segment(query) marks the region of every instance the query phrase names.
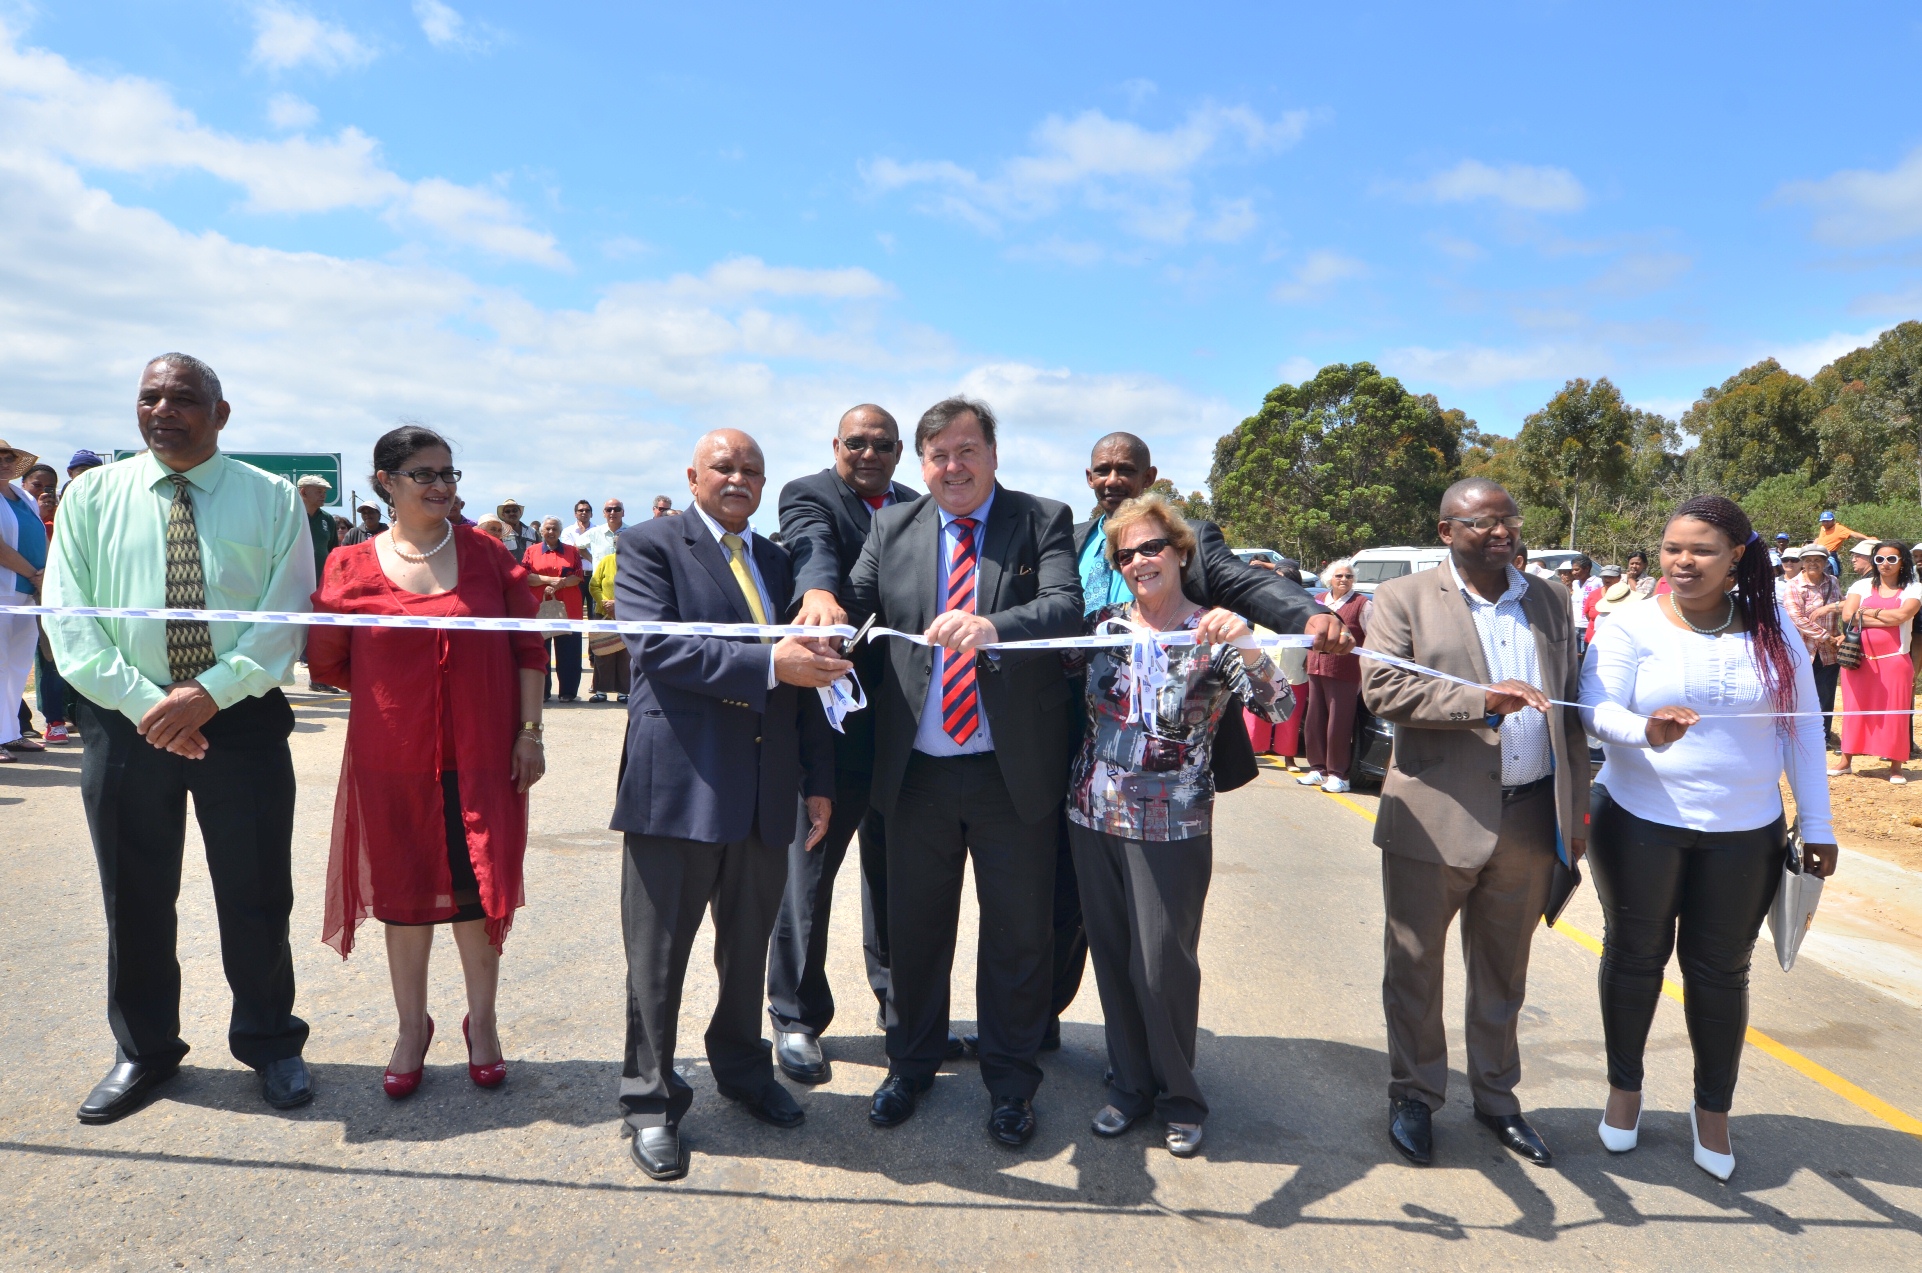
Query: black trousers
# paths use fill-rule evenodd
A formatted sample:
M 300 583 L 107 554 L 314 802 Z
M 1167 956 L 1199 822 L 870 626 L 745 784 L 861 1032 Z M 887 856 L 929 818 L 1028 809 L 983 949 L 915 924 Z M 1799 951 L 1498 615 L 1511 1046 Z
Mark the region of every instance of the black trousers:
M 950 985 L 964 870 L 971 854 L 980 916 L 976 977 L 980 1067 L 984 1083 L 995 1098 L 1032 1098 L 1043 1076 L 1036 1060 L 1049 1012 L 1052 896 L 1056 867 L 1058 811 L 1030 824 L 1018 817 L 993 753 L 938 758 L 912 753 L 893 815 L 888 821 L 887 876 L 892 1007 L 886 1036 L 891 1073 L 917 1078 L 932 1077 L 944 1059 L 950 1012 Z
M 561 698 L 571 699 L 577 697 L 582 676 L 582 635 L 576 632 L 552 636 L 548 639 L 549 663 L 558 681 L 558 691 Z
M 862 885 L 863 949 L 869 984 L 880 1006 L 885 1009 L 889 988 L 886 904 L 886 839 L 882 816 L 869 805 L 871 774 L 837 769 L 833 814 L 823 841 L 810 851 L 806 845 L 810 828 L 806 816 L 798 817 L 795 840 L 788 846 L 786 886 L 770 943 L 767 980 L 769 1018 L 775 1030 L 818 1036 L 826 1032 L 835 1014 L 835 1002 L 827 975 L 826 960 L 834 883 L 850 844 L 858 833 Z
M 1833 714 L 1841 667 L 1838 663 L 1824 664 L 1819 658 L 1812 661 L 1812 671 L 1818 695 L 1818 700 L 1824 717 L 1823 726 L 1826 735 L 1834 733 Z
M 1729 1111 L 1747 1029 L 1749 972 L 1755 940 L 1778 886 L 1786 849 L 1786 827 L 1781 817 L 1764 828 L 1734 832 L 1702 832 L 1646 821 L 1616 804 L 1597 787 L 1588 857 L 1607 925 L 1599 981 L 1610 1085 L 1629 1091 L 1641 1091 L 1645 1048 L 1670 951 L 1678 951 L 1685 992 L 1685 1014 L 1694 1056 L 1695 1105 L 1707 1112 Z
M 1105 1023 L 1107 1049 L 1114 1076 L 1109 1085 L 1109 1104 L 1136 1118 L 1152 1112 L 1166 1122 L 1202 1123 L 1209 1111 L 1194 1074 L 1201 979 L 1197 948 L 1212 868 L 1212 835 L 1167 842 L 1141 842 L 1074 825 L 1070 829 L 1081 886 L 1089 941 Z
M 159 750 L 140 737 L 128 717 L 73 696 L 87 739 L 81 770 L 81 793 L 99 868 L 108 931 L 108 1016 L 120 1053 L 126 1059 L 162 1066 L 177 1063 L 190 1049 L 180 1036 L 179 1008 L 181 977 L 176 951 L 177 911 L 189 794 L 205 846 L 218 920 L 224 971 L 233 995 L 228 1042 L 233 1056 L 252 1067 L 301 1054 L 309 1026 L 293 1014 L 295 983 L 288 931 L 293 897 L 290 856 L 296 785 L 288 743 L 295 717 L 279 689 L 221 711 L 201 729 L 210 746 L 203 760 L 189 760 Z
M 1056 1022 L 1077 997 L 1089 957 L 1090 939 L 1086 931 L 1070 829 L 1064 803 L 1059 812 L 1052 917 L 1053 926 L 1050 1004 L 1050 1023 Z
M 626 833 L 621 898 L 628 971 L 627 1031 L 620 1097 L 630 1127 L 676 1126 L 692 1102 L 692 1090 L 673 1068 L 686 967 L 704 912 L 711 910 L 715 927 L 714 956 L 720 984 L 717 1004 L 704 1040 L 711 1071 L 718 1085 L 757 1093 L 773 1080 L 771 1048 L 762 1038 L 760 1013 L 769 939 L 785 883 L 785 851 L 765 844 L 756 833 L 741 841 L 719 844 Z

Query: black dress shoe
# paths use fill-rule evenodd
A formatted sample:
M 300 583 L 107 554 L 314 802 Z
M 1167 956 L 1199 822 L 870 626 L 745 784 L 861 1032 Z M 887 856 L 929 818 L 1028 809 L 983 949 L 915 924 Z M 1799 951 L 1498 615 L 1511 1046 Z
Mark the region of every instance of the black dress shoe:
M 977 1055 L 978 1050 L 978 1037 L 973 1035 L 964 1038 L 958 1037 L 950 1031 L 946 1037 L 945 1060 L 957 1060 L 967 1056 Z
M 771 1079 L 759 1092 L 717 1084 L 717 1089 L 721 1095 L 740 1104 L 757 1120 L 781 1128 L 791 1128 L 800 1124 L 804 1119 L 804 1112 L 792 1095 L 775 1080 Z
M 687 1175 L 688 1165 L 680 1146 L 677 1127 L 647 1127 L 634 1130 L 631 1142 L 631 1153 L 634 1160 L 643 1172 L 654 1180 L 665 1181 L 679 1179 Z
M 292 1109 L 309 1103 L 314 1095 L 310 1072 L 302 1057 L 296 1056 L 270 1062 L 259 1068 L 263 1097 L 270 1106 L 277 1109 Z
M 894 1127 L 906 1121 L 915 1113 L 917 1098 L 928 1091 L 932 1085 L 932 1080 L 925 1078 L 917 1079 L 902 1075 L 890 1074 L 873 1095 L 869 1117 L 872 1124 L 881 1127 Z
M 90 1124 L 107 1124 L 122 1118 L 140 1108 L 154 1089 L 178 1072 L 178 1065 L 153 1066 L 131 1061 L 118 1061 L 96 1085 L 77 1111 L 78 1120 Z
M 997 1098 L 988 1123 L 989 1134 L 1000 1144 L 1013 1148 L 1023 1147 L 1032 1139 L 1037 1125 L 1031 1100 L 1024 1098 Z
M 828 1082 L 831 1075 L 830 1067 L 825 1058 L 818 1038 L 804 1033 L 776 1030 L 773 1053 L 780 1070 L 793 1081 L 808 1085 L 816 1085 Z
M 1390 1136 L 1396 1148 L 1413 1163 L 1424 1166 L 1431 1164 L 1433 1152 L 1431 1112 L 1426 1104 L 1418 1100 L 1391 1100 Z
M 1052 1052 L 1060 1050 L 1062 1043 L 1061 1020 L 1057 1017 L 1051 1018 L 1039 1047 L 1040 1052 Z
M 1476 1111 L 1475 1118 L 1492 1131 L 1505 1147 L 1535 1165 L 1545 1167 L 1551 1165 L 1553 1155 L 1540 1136 L 1520 1114 L 1497 1116 Z

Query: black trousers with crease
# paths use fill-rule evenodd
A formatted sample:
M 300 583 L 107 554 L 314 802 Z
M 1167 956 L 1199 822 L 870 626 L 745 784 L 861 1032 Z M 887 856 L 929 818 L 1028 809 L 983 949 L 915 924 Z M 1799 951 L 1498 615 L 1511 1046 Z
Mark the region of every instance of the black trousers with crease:
M 195 761 L 160 751 L 139 735 L 132 720 L 75 695 L 73 702 L 88 739 L 81 766 L 81 796 L 96 854 L 107 920 L 109 1021 L 122 1057 L 158 1067 L 177 1064 L 190 1048 L 180 1035 L 181 972 L 176 953 L 177 917 L 189 795 L 204 843 L 220 934 L 223 968 L 233 996 L 227 1042 L 235 1058 L 254 1068 L 302 1053 L 309 1026 L 293 1014 L 295 983 L 289 936 L 293 892 L 290 856 L 296 784 L 288 741 L 295 717 L 277 688 L 218 712 L 202 729 L 209 752 Z
M 828 1029 L 835 1015 L 835 1001 L 825 968 L 834 884 L 851 842 L 859 836 L 864 957 L 869 984 L 880 1006 L 885 1009 L 889 986 L 886 902 L 886 832 L 881 814 L 869 805 L 871 774 L 837 769 L 833 813 L 824 840 L 810 851 L 805 844 L 811 827 L 804 813 L 798 817 L 795 839 L 787 849 L 788 872 L 785 891 L 770 944 L 767 985 L 770 1022 L 776 1030 L 818 1037 Z

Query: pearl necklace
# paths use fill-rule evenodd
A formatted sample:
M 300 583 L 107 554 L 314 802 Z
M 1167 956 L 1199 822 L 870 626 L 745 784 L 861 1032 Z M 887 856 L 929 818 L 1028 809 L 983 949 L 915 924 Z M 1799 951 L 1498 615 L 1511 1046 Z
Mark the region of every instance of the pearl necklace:
M 422 553 L 417 554 L 402 547 L 398 538 L 390 531 L 390 548 L 401 559 L 418 564 L 425 564 L 452 541 L 452 524 L 450 520 L 446 525 L 445 534 L 438 544 Z
M 1735 616 L 1735 606 L 1732 598 L 1727 599 L 1728 611 L 1723 621 L 1718 625 L 1708 628 L 1698 627 L 1679 609 L 1672 593 L 1667 595 L 1671 611 L 1677 617 L 1692 631 L 1699 635 L 1719 635 L 1729 627 Z

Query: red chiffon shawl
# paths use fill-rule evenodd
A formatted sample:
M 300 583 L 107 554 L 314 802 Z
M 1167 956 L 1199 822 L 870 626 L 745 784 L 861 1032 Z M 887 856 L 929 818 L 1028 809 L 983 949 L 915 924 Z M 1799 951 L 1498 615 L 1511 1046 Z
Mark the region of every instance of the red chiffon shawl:
M 519 669 L 545 670 L 545 649 L 538 634 L 312 626 L 306 651 L 312 679 L 351 691 L 350 712 L 338 791 L 328 874 L 323 940 L 345 956 L 352 950 L 355 928 L 369 915 L 406 924 L 450 919 L 457 910 L 448 866 L 442 773 L 458 771 L 461 812 L 491 944 L 499 948 L 524 897 L 523 866 L 528 824 L 528 798 L 515 790 L 510 761 L 519 723 Z M 380 567 L 373 540 L 340 548 L 328 556 L 324 581 L 312 599 L 315 612 L 532 618 L 536 612 L 526 574 L 499 542 L 469 527 L 452 530 L 459 564 L 457 587 L 448 593 L 425 597 L 396 589 Z

